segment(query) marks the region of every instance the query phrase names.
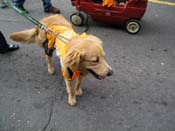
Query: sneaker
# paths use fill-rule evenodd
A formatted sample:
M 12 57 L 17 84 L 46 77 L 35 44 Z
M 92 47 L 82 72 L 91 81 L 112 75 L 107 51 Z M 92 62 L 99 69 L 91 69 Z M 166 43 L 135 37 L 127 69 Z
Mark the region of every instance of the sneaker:
M 26 13 L 30 13 L 23 7 L 25 6 L 17 6 L 18 8 Z
M 6 4 L 2 3 L 0 3 L 0 8 L 6 8 L 8 6 Z
M 8 47 L 4 48 L 0 48 L 0 53 L 4 53 L 17 50 L 18 48 L 19 50 L 19 46 L 17 45 L 9 45 Z
M 43 11 L 47 13 L 59 14 L 60 12 L 60 10 L 58 8 L 52 7 L 48 10 Z

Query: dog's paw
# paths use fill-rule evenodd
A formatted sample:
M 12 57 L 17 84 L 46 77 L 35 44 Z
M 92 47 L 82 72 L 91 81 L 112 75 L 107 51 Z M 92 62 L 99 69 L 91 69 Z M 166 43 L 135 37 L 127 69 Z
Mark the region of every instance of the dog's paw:
M 82 96 L 83 94 L 83 93 L 82 89 L 77 89 L 79 90 L 75 90 L 75 95 L 78 96 Z
M 53 75 L 55 71 L 56 70 L 52 67 L 48 68 L 48 71 L 50 75 Z
M 68 100 L 68 104 L 71 106 L 75 106 L 77 102 L 76 103 L 76 98 L 69 98 Z

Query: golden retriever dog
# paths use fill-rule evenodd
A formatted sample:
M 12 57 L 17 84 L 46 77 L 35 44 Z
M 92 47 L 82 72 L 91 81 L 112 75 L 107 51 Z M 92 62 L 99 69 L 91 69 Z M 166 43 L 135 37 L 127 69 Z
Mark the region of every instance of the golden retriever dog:
M 80 86 L 83 78 L 88 74 L 92 74 L 95 78 L 99 79 L 103 79 L 107 76 L 112 76 L 113 72 L 111 68 L 107 63 L 105 59 L 105 53 L 102 47 L 103 43 L 100 39 L 93 35 L 89 35 L 85 34 L 82 35 L 77 33 L 73 30 L 72 26 L 63 16 L 59 15 L 54 15 L 47 17 L 40 20 L 40 22 L 49 28 L 53 29 L 57 35 L 58 35 L 63 37 L 67 39 L 63 42 L 62 38 L 56 38 L 50 35 L 37 27 L 35 27 L 31 29 L 27 29 L 23 31 L 12 33 L 10 36 L 11 39 L 18 42 L 31 44 L 29 43 L 36 43 L 41 47 L 42 47 L 46 46 L 42 43 L 48 43 L 47 47 L 51 44 L 49 48 L 53 48 L 54 47 L 58 55 L 60 55 L 60 59 L 62 67 L 62 72 L 65 80 L 66 88 L 68 95 L 68 104 L 71 106 L 75 106 L 77 102 L 76 100 L 76 96 L 80 96 L 83 94 L 82 90 Z M 48 71 L 51 76 L 54 72 L 54 66 L 53 68 L 51 59 L 52 55 L 49 55 L 45 49 L 47 63 L 48 65 Z M 72 81 L 76 80 L 76 82 L 75 83 Z

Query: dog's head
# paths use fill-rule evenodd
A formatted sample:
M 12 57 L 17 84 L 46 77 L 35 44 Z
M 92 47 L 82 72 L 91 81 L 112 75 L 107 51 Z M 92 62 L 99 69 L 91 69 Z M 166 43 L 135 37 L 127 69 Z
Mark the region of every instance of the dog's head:
M 107 76 L 111 76 L 113 73 L 112 69 L 111 68 L 107 63 L 105 59 L 105 53 L 102 46 L 102 41 L 98 38 L 92 35 L 88 35 L 87 37 L 83 38 L 78 38 L 71 40 L 69 44 L 68 51 L 63 61 L 66 70 L 68 68 L 73 71 L 80 71 L 81 74 L 86 75 L 87 73 L 91 73 L 92 75 L 98 79 L 103 79 Z

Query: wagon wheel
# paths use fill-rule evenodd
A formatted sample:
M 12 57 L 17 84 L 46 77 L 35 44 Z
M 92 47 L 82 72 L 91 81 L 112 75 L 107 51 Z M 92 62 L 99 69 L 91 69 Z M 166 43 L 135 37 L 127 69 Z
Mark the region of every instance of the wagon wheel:
M 135 34 L 139 32 L 141 28 L 141 26 L 138 20 L 134 19 L 132 19 L 128 21 L 125 23 L 125 29 L 126 29 L 128 33 L 133 34 Z
M 78 12 L 77 13 L 73 13 L 70 17 L 70 19 L 72 23 L 73 24 L 77 26 L 82 26 L 84 22 L 85 19 L 82 13 Z

